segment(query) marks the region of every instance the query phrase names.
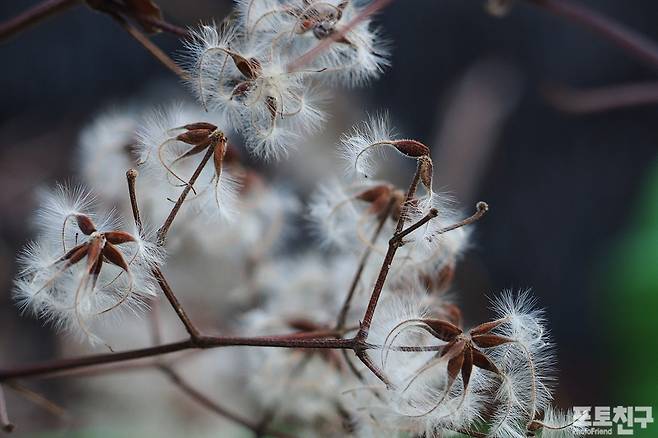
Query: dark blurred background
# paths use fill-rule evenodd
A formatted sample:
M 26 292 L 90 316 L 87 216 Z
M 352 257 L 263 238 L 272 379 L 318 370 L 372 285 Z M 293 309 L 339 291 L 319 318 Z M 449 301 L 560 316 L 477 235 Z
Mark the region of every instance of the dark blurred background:
M 486 13 L 480 0 L 396 0 L 381 13 L 378 20 L 393 46 L 393 67 L 369 87 L 351 91 L 365 112 L 388 108 L 403 134 L 433 144 L 440 185 L 460 198 L 466 209 L 472 201 L 487 200 L 492 212 L 476 226 L 475 245 L 458 270 L 457 286 L 469 323 L 487 318 L 487 297 L 500 290 L 532 288 L 547 313 L 557 346 L 560 369 L 558 399 L 560 406 L 657 405 L 658 312 L 658 104 L 582 115 L 568 114 L 547 103 L 543 90 L 554 84 L 585 88 L 653 79 L 656 72 L 598 36 L 519 1 L 506 18 L 496 18 Z M 53 331 L 30 318 L 20 316 L 9 295 L 15 253 L 31 235 L 27 222 L 33 208 L 32 191 L 35 186 L 64 179 L 73 173 L 78 130 L 108 103 L 136 97 L 154 83 L 177 80 L 109 18 L 81 5 L 0 44 L 2 97 L 0 104 L 0 359 L 2 365 L 48 358 L 55 354 Z M 658 41 L 658 4 L 653 0 L 580 1 Z M 184 26 L 224 17 L 231 6 L 229 1 L 204 0 L 180 2 L 159 0 L 167 20 Z M 0 20 L 7 20 L 36 1 L 0 1 Z M 168 53 L 181 49 L 178 39 L 162 33 L 153 40 Z

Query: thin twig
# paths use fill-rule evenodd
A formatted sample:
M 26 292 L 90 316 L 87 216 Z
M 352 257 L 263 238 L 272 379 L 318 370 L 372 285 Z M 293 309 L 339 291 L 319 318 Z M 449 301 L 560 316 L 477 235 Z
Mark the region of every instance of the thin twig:
M 487 213 L 489 209 L 489 205 L 483 201 L 479 201 L 476 205 L 476 212 L 471 216 L 465 219 L 447 227 L 445 227 L 436 232 L 439 234 L 443 234 L 453 230 L 473 223 L 477 221 L 483 217 Z
M 38 4 L 5 22 L 0 25 L 0 41 L 4 41 L 34 25 L 35 25 L 47 18 L 67 10 L 82 2 L 79 0 L 47 0 Z
M 167 281 L 159 267 L 153 267 L 152 273 L 158 284 L 171 305 L 173 309 L 185 327 L 192 339 L 197 339 L 200 335 L 199 331 L 192 322 L 177 298 L 173 290 Z M 141 235 L 143 227 L 141 220 L 140 213 L 136 193 L 136 178 L 138 174 L 135 169 L 129 169 L 126 173 L 133 217 L 136 225 Z M 159 331 L 153 329 L 153 336 L 157 344 L 160 336 Z M 191 187 L 194 181 L 190 180 L 188 187 Z M 206 164 L 202 162 L 201 167 Z
M 175 385 L 185 393 L 192 399 L 200 405 L 221 416 L 243 426 L 258 435 L 261 432 L 260 425 L 254 423 L 250 420 L 232 412 L 211 399 L 193 387 L 186 381 L 175 371 L 170 367 L 161 365 L 160 369 L 172 382 Z M 271 430 L 265 430 L 267 435 L 278 438 L 292 438 L 292 436 L 287 434 L 282 433 Z
M 425 216 L 415 223 L 407 228 L 394 235 L 391 240 L 394 240 L 400 243 L 404 244 L 403 238 L 410 234 L 430 221 L 438 216 L 438 209 L 432 208 Z
M 355 338 L 357 341 L 357 346 L 367 345 L 366 343 L 373 317 L 389 271 L 395 255 L 401 244 L 401 240 L 391 239 L 372 293 L 358 332 Z M 402 231 L 410 204 L 416 193 L 423 169 L 423 162 L 418 160 L 416 169 L 411 183 L 408 189 L 399 218 L 394 231 L 394 236 Z M 356 348 L 355 353 L 360 360 L 383 382 L 388 386 L 389 382 L 378 367 L 374 364 L 364 349 Z
M 34 365 L 0 370 L 0 382 L 21 378 L 54 374 L 62 371 L 89 367 L 98 365 L 122 362 L 149 357 L 159 356 L 175 352 L 194 349 L 206 349 L 235 346 L 270 347 L 307 349 L 354 349 L 355 339 L 335 339 L 336 332 L 330 331 L 321 332 L 305 332 L 286 335 L 251 337 L 227 336 L 201 336 L 197 340 L 192 339 L 145 348 L 112 353 L 107 353 L 69 359 L 64 359 L 49 361 Z M 369 346 L 359 346 L 361 350 L 369 348 Z
M 155 267 L 152 271 L 153 275 L 161 289 L 170 303 L 173 309 L 185 327 L 186 331 L 194 341 L 200 337 L 200 332 L 193 323 L 180 303 L 171 287 L 164 276 L 164 275 L 159 267 Z
M 356 338 L 364 341 L 367 339 L 368 333 L 374 314 L 375 309 L 384 286 L 385 281 L 397 250 L 400 246 L 400 241 L 392 239 L 389 243 L 389 246 L 383 262 L 366 310 L 361 323 L 361 327 Z M 416 170 L 404 200 L 403 207 L 398 220 L 394 233 L 395 236 L 401 231 L 404 225 L 410 203 L 416 193 L 417 188 L 420 181 L 422 166 L 421 161 L 418 161 Z
M 187 29 L 173 24 L 161 19 L 148 15 L 144 16 L 140 16 L 140 20 L 149 24 L 161 30 L 181 38 L 188 38 L 190 34 Z
M 219 133 L 218 135 L 213 137 L 213 141 L 209 146 L 204 156 L 191 177 L 188 183 L 183 190 L 163 225 L 158 231 L 157 236 L 157 242 L 160 246 L 164 245 L 168 231 L 171 226 L 181 207 L 202 171 L 205 166 L 212 157 L 218 142 L 225 142 L 226 140 L 223 134 Z
M 44 396 L 16 382 L 11 381 L 6 383 L 6 385 L 26 399 L 39 406 L 54 415 L 64 420 L 68 420 L 70 417 L 66 410 L 62 407 Z
M 141 236 L 143 232 L 143 226 L 138 205 L 137 201 L 136 190 L 136 179 L 138 175 L 138 171 L 135 169 L 129 169 L 126 173 L 127 182 L 128 184 L 129 196 L 131 204 L 131 207 L 135 224 L 140 235 Z
M 644 63 L 658 69 L 658 45 L 643 35 L 608 17 L 583 5 L 564 0 L 527 0 L 525 1 L 550 13 L 579 25 L 603 37 Z
M 116 15 L 115 19 L 124 29 L 152 55 L 166 67 L 169 69 L 179 77 L 185 81 L 189 76 L 165 53 L 142 32 L 128 22 L 123 17 Z

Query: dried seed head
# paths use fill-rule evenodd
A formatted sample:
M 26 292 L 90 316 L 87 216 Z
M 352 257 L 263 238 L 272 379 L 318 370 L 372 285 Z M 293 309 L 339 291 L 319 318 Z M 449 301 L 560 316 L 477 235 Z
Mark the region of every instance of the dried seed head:
M 418 141 L 414 140 L 406 139 L 398 140 L 392 141 L 392 143 L 398 151 L 405 155 L 410 157 L 417 158 L 430 155 L 430 151 L 428 147 L 424 144 Z
M 96 231 L 96 227 L 92 220 L 89 216 L 82 214 L 76 214 L 75 216 L 77 224 L 80 230 L 86 235 L 90 235 Z
M 260 76 L 262 72 L 262 68 L 260 62 L 255 58 L 250 58 L 248 59 L 237 53 L 232 52 L 230 55 L 234 62 L 236 67 L 247 79 L 251 80 L 255 79 Z
M 431 159 L 428 155 L 424 155 L 418 158 L 420 166 L 420 178 L 422 183 L 425 187 L 430 194 L 432 191 L 433 169 L 433 164 Z
M 184 125 L 183 128 L 187 130 L 192 130 L 203 129 L 211 131 L 217 130 L 217 126 L 211 123 L 205 122 L 194 122 L 196 123 L 192 123 Z
M 202 128 L 200 129 L 195 129 L 189 130 L 176 136 L 176 140 L 192 145 L 198 145 L 203 143 L 207 141 L 210 136 L 215 130 L 216 128 L 211 130 Z

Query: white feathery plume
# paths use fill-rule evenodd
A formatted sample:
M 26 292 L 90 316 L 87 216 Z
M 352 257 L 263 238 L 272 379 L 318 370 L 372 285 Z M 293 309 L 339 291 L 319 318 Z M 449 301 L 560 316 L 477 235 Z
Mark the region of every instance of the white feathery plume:
M 344 134 L 341 138 L 341 153 L 346 162 L 347 170 L 348 174 L 356 174 L 365 178 L 371 178 L 377 171 L 377 161 L 381 160 L 383 148 L 378 146 L 390 145 L 390 142 L 396 139 L 397 135 L 391 125 L 388 115 L 384 114 L 370 116 L 368 120 L 354 126 L 351 132 Z
M 146 191 L 153 204 L 157 204 L 162 207 L 156 217 L 162 221 L 172 206 L 166 201 L 177 199 L 182 189 L 187 183 L 200 162 L 205 150 L 193 155 L 185 156 L 194 146 L 177 139 L 177 135 L 185 132 L 184 125 L 202 122 L 213 124 L 221 132 L 226 123 L 209 116 L 204 112 L 185 106 L 175 105 L 165 110 L 156 110 L 145 118 L 138 132 L 138 141 L 136 149 L 140 159 L 139 169 L 143 171 L 145 182 L 142 186 L 142 195 Z M 229 167 L 223 165 L 219 173 L 210 161 L 203 169 L 192 191 L 187 198 L 182 212 L 192 217 L 199 214 L 207 220 L 233 221 L 236 212 L 239 184 Z
M 20 270 L 15 282 L 14 295 L 20 307 L 52 323 L 58 328 L 78 334 L 93 343 L 102 342 L 93 332 L 93 325 L 104 323 L 123 312 L 136 312 L 145 308 L 145 297 L 155 295 L 155 285 L 151 274 L 152 268 L 162 263 L 163 255 L 157 247 L 136 232 L 128 233 L 121 230 L 121 224 L 114 214 L 99 214 L 94 211 L 94 199 L 90 193 L 79 187 L 58 186 L 52 193 L 42 193 L 42 206 L 37 213 L 37 225 L 40 233 L 36 240 L 28 245 L 19 257 Z

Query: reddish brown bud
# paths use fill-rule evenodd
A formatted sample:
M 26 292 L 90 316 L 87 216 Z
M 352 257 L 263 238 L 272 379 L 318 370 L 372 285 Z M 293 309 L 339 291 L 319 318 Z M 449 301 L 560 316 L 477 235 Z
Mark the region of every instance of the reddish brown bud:
M 196 123 L 187 124 L 182 127 L 187 130 L 192 130 L 203 129 L 213 131 L 217 129 L 217 126 L 213 124 L 206 122 L 194 122 Z
M 419 171 L 421 181 L 427 190 L 427 191 L 432 192 L 433 167 L 433 162 L 429 156 L 421 156 L 419 159 L 420 166 Z
M 193 145 L 197 145 L 207 141 L 210 136 L 214 130 L 204 129 L 192 129 L 178 135 L 176 139 L 187 144 Z
M 111 263 L 119 267 L 127 272 L 130 269 L 122 254 L 114 245 L 110 244 L 106 244 L 102 252 L 103 256 Z
M 108 242 L 112 244 L 120 244 L 128 242 L 134 242 L 135 238 L 130 234 L 126 232 L 120 231 L 112 231 L 104 233 L 104 234 Z
M 461 329 L 453 324 L 447 321 L 436 319 L 426 319 L 422 321 L 430 328 L 433 335 L 442 340 L 448 342 L 452 340 L 456 337 L 463 333 Z
M 252 80 L 256 78 L 260 75 L 261 71 L 261 67 L 260 63 L 257 59 L 253 58 L 248 59 L 238 54 L 233 53 L 231 56 L 233 60 L 235 65 L 242 74 L 248 79 Z
M 472 348 L 469 347 L 464 350 L 463 360 L 463 364 L 461 370 L 462 379 L 464 388 L 467 388 L 469 384 L 473 366 Z
M 482 335 L 489 332 L 507 320 L 503 318 L 504 319 L 500 319 L 493 321 L 487 322 L 479 325 L 470 330 L 471 336 Z
M 477 350 L 476 349 L 472 349 L 473 364 L 479 368 L 485 370 L 490 371 L 494 373 L 499 375 L 501 374 L 499 370 L 495 364 L 486 356 Z
M 68 265 L 73 265 L 77 263 L 84 258 L 87 254 L 89 244 L 85 243 L 75 247 L 70 250 L 63 256 L 61 260 L 65 260 Z
M 406 139 L 404 140 L 397 140 L 391 142 L 398 151 L 407 156 L 417 158 L 424 156 L 429 156 L 430 152 L 429 148 L 425 145 L 415 140 L 410 140 Z
M 75 216 L 79 229 L 86 235 L 90 235 L 97 230 L 92 220 L 88 216 L 79 214 Z
M 514 342 L 513 339 L 501 336 L 488 334 L 478 335 L 472 337 L 472 341 L 480 348 L 485 348 L 496 347 L 508 343 Z

